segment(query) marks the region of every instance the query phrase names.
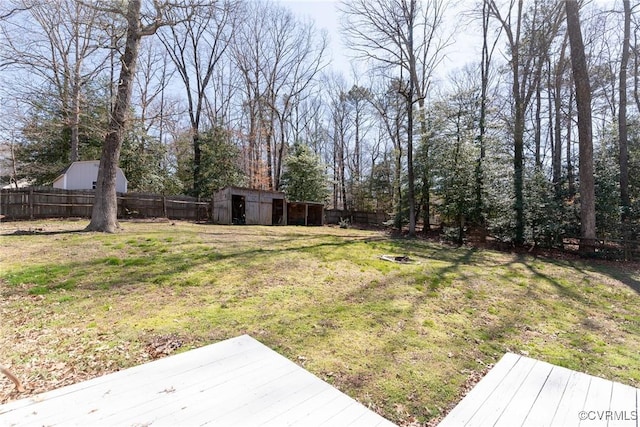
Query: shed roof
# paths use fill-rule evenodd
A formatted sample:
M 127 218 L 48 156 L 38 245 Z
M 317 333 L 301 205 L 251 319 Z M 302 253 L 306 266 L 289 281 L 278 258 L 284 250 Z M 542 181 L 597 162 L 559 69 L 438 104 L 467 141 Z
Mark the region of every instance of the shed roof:
M 70 170 L 73 165 L 83 163 L 96 163 L 99 165 L 100 160 L 89 160 L 85 161 L 78 161 L 70 163 L 70 164 L 63 169 L 60 173 L 53 181 L 54 182 L 58 181 L 60 179 Z M 116 170 L 121 172 L 124 178 L 128 183 L 128 179 L 126 177 L 126 176 L 120 167 L 116 167 L 118 168 Z

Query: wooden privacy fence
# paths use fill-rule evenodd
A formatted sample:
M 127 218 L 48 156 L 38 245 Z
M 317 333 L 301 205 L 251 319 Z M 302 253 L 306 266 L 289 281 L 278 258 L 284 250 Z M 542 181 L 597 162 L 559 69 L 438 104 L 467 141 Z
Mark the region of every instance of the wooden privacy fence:
M 583 255 L 588 257 L 621 261 L 636 261 L 640 260 L 640 241 L 628 239 L 627 240 L 615 239 L 595 239 L 591 241 L 583 241 L 582 243 L 580 238 L 565 238 L 562 242 L 562 247 L 563 251 Z M 581 252 L 581 244 L 583 247 Z
M 19 189 L 4 189 L 0 191 L 0 218 L 8 220 L 47 218 L 90 217 L 95 196 L 94 190 L 66 190 L 47 187 L 32 187 Z M 117 197 L 119 218 L 157 218 L 162 217 L 172 219 L 195 220 L 209 220 L 210 201 L 203 199 L 185 196 L 166 196 L 154 194 L 134 193 L 118 193 Z
M 347 220 L 353 224 L 380 225 L 389 220 L 390 218 L 388 214 L 384 212 L 357 211 L 333 209 L 327 209 L 325 212 L 325 220 L 327 224 L 337 224 L 342 220 Z

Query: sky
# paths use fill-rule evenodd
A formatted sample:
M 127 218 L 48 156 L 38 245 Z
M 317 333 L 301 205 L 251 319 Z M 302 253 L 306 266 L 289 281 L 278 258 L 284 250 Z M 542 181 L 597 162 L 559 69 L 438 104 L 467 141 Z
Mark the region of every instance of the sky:
M 348 53 L 342 43 L 339 31 L 339 13 L 337 9 L 338 0 L 280 0 L 281 3 L 301 18 L 308 18 L 313 20 L 318 28 L 326 30 L 329 36 L 329 49 L 332 59 L 332 64 L 335 69 L 346 73 L 350 72 Z
M 340 14 L 337 8 L 339 0 L 279 0 L 283 5 L 302 18 L 309 18 L 315 21 L 317 27 L 326 29 L 330 39 L 329 50 L 332 57 L 332 65 L 335 70 L 341 72 L 348 77 L 351 73 L 351 68 L 348 49 L 343 44 L 340 33 Z M 472 61 L 479 61 L 479 48 L 476 44 L 472 26 L 466 25 L 454 30 L 455 43 L 451 48 L 438 75 L 442 79 L 454 69 L 459 68 Z M 469 6 L 469 1 L 458 1 L 449 13 L 449 22 L 460 22 L 461 9 Z

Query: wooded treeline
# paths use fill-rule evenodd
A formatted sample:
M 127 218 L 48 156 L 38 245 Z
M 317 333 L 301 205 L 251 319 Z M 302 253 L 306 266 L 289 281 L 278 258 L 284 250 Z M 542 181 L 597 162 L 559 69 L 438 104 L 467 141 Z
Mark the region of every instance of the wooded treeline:
M 227 184 L 281 190 L 324 168 L 325 186 L 312 197 L 326 197 L 329 208 L 389 211 L 412 234 L 442 223 L 450 236 L 460 242 L 471 231 L 512 242 L 553 246 L 567 236 L 594 237 L 582 230 L 589 187 L 593 187 L 596 237 L 636 239 L 640 231 L 640 74 L 639 7 L 628 0 L 587 3 L 579 7 L 578 21 L 589 84 L 592 152 L 579 137 L 577 89 L 586 79 L 574 80 L 576 52 L 566 13 L 579 3 L 550 0 L 479 0 L 462 8 L 441 0 L 345 0 L 339 3 L 343 39 L 354 58 L 353 72 L 341 72 L 329 59 L 327 35 L 310 20 L 298 17 L 282 3 L 265 0 L 179 1 L 162 3 L 163 26 L 142 41 L 135 77 L 132 108 L 119 162 L 135 191 L 206 196 Z M 118 2 L 67 0 L 7 0 L 0 5 L 1 44 L 3 180 L 16 183 L 25 178 L 34 184 L 49 184 L 70 161 L 99 159 L 116 95 L 127 26 L 121 15 L 106 12 Z M 159 4 L 142 2 L 142 20 L 148 25 L 158 18 Z M 461 44 L 477 46 L 472 54 L 459 59 Z M 464 27 L 473 29 L 471 38 L 456 39 Z M 447 56 L 460 65 L 444 71 Z

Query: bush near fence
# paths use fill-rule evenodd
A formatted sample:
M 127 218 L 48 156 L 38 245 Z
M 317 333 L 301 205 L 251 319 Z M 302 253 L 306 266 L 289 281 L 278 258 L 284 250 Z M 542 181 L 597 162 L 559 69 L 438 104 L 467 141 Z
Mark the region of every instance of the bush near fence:
M 47 187 L 31 187 L 18 189 L 4 189 L 0 191 L 0 218 L 7 220 L 16 220 L 46 218 L 66 218 L 73 217 L 90 218 L 95 194 L 93 190 L 66 190 Z M 163 218 L 200 221 L 210 219 L 210 200 L 184 196 L 167 196 L 155 194 L 135 193 L 117 193 L 118 218 Z

